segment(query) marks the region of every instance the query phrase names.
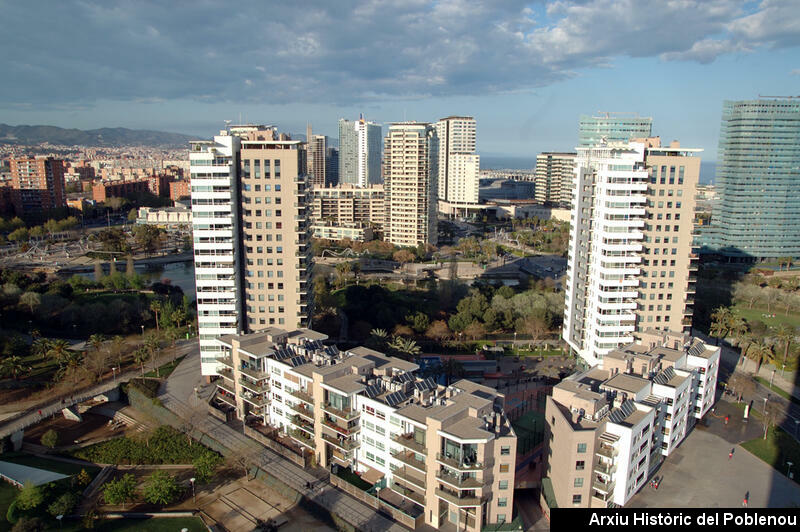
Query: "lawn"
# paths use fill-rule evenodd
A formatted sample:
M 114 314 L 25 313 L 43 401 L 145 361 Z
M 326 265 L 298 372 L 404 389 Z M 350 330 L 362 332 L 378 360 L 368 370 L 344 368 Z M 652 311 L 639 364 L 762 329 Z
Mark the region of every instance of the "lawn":
M 353 485 L 358 488 L 365 491 L 372 487 L 369 483 L 365 481 L 359 476 L 354 473 L 349 469 L 339 467 L 336 475 L 345 480 Z
M 744 448 L 770 465 L 783 475 L 787 475 L 787 462 L 792 462 L 797 468 L 800 464 L 800 443 L 782 429 L 773 427 L 769 432 L 766 440 L 761 437 L 751 440 L 742 444 Z
M 754 308 L 750 309 L 744 304 L 740 304 L 733 307 L 735 313 L 742 317 L 749 322 L 758 321 L 762 321 L 768 326 L 774 328 L 782 324 L 792 327 L 800 327 L 800 315 L 793 313 L 786 314 L 781 308 L 775 307 L 768 313 L 766 309 L 760 308 Z M 770 316 L 774 314 L 775 317 L 765 317 L 766 314 Z
M 159 367 L 158 370 L 158 378 L 167 378 L 174 370 L 184 357 L 180 357 Z M 156 371 L 151 371 L 146 373 L 145 372 L 145 377 L 157 377 Z

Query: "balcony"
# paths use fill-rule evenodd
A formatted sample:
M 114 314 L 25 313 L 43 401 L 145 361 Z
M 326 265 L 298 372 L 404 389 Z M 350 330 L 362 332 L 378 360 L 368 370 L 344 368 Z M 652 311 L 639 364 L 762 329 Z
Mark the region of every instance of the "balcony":
M 315 449 L 313 438 L 309 437 L 307 433 L 298 429 L 290 431 L 290 437 L 299 443 L 313 450 Z
M 436 478 L 442 482 L 459 489 L 474 489 L 482 487 L 482 482 L 474 477 L 465 475 L 455 475 L 442 470 L 436 473 Z
M 405 483 L 410 484 L 411 488 L 424 492 L 426 487 L 426 481 L 425 476 L 417 473 L 412 469 L 403 467 L 397 469 L 392 472 L 393 477 L 400 480 Z
M 594 489 L 601 493 L 608 494 L 612 494 L 615 484 L 613 481 L 609 482 L 600 482 L 599 480 L 595 480 L 592 485 Z
M 342 438 L 337 438 L 324 433 L 323 432 L 322 438 L 327 442 L 345 451 L 349 451 L 353 450 L 359 446 L 359 441 Z
M 298 415 L 294 415 L 291 419 L 292 423 L 293 423 L 299 428 L 313 435 L 314 433 L 314 425 Z
M 298 404 L 293 406 L 291 405 L 287 405 L 292 411 L 296 412 L 296 414 L 304 418 L 313 423 L 314 419 L 313 411 L 309 409 L 302 404 Z
M 323 426 L 334 431 L 338 434 L 345 436 L 349 436 L 359 431 L 360 427 L 357 425 L 350 427 L 343 427 L 337 424 L 326 419 L 322 419 Z
M 312 406 L 313 408 L 314 402 L 313 397 L 307 393 L 299 389 L 294 391 L 289 391 L 289 394 Z
M 226 358 L 220 358 L 216 359 L 216 362 L 225 366 L 229 368 L 233 369 L 233 363 L 232 358 L 228 357 Z
M 268 405 L 270 399 L 267 397 L 257 395 L 248 397 L 246 394 L 242 394 L 243 401 L 247 402 L 257 407 L 262 407 Z
M 421 444 L 416 441 L 413 436 L 413 433 L 407 433 L 405 434 L 399 434 L 392 437 L 392 441 L 396 442 L 406 448 L 414 451 L 420 454 L 427 455 L 427 449 L 424 444 Z
M 356 410 L 348 410 L 346 411 L 340 410 L 334 407 L 329 403 L 324 403 L 323 408 L 324 411 L 329 413 L 334 416 L 346 420 L 350 420 L 356 418 L 361 414 Z
M 229 386 L 220 381 L 219 381 L 215 384 L 217 384 L 218 388 L 233 396 L 237 395 L 236 394 L 234 388 L 231 386 Z
M 219 401 L 235 408 L 236 407 L 236 403 L 234 397 L 227 395 L 217 394 L 214 399 Z
M 223 377 L 223 378 L 232 382 L 233 382 L 233 373 L 231 369 L 221 369 L 223 370 L 218 370 L 217 374 Z
M 601 502 L 604 506 L 611 501 L 612 495 L 611 493 L 603 493 L 596 491 L 592 491 L 592 498 L 596 500 Z
M 424 496 L 412 490 L 406 488 L 402 486 L 398 485 L 393 482 L 391 485 L 391 490 L 412 501 L 424 507 L 425 505 L 425 501 Z
M 392 451 L 391 453 L 392 457 L 399 461 L 424 473 L 426 470 L 426 465 L 424 461 L 419 460 L 415 458 L 415 453 L 403 450 L 404 451 Z
M 481 498 L 472 494 L 467 494 L 463 495 L 456 491 L 452 491 L 444 488 L 436 488 L 435 493 L 438 497 L 458 507 L 472 507 L 481 505 Z
M 606 475 L 610 475 L 614 473 L 617 468 L 616 464 L 608 464 L 601 462 L 599 462 L 595 465 L 594 470 L 595 472 Z
M 344 467 L 352 467 L 351 459 L 344 454 L 335 449 L 334 448 L 331 452 L 330 458 L 333 462 L 338 464 Z
M 484 468 L 483 464 L 478 461 L 459 459 L 461 457 L 451 457 L 437 452 L 436 458 L 438 462 L 456 470 L 463 471 L 467 471 L 480 470 Z
M 616 448 L 604 446 L 601 445 L 596 451 L 596 454 L 608 458 L 613 459 L 618 454 L 618 450 Z
M 240 378 L 239 383 L 242 387 L 254 393 L 265 393 L 270 391 L 270 386 L 267 384 L 258 385 L 244 378 Z
M 241 372 L 249 377 L 253 379 L 260 380 L 266 379 L 269 377 L 267 373 L 249 368 L 241 368 Z

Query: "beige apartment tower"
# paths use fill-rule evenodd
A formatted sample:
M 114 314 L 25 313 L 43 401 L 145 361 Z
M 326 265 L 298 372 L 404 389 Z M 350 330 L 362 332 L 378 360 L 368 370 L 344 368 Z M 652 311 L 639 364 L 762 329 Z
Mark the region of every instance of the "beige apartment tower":
M 411 247 L 423 244 L 437 244 L 436 193 L 436 137 L 434 129 L 429 123 L 403 122 L 391 124 L 384 140 L 384 191 L 386 203 L 385 214 L 385 240 L 399 247 Z

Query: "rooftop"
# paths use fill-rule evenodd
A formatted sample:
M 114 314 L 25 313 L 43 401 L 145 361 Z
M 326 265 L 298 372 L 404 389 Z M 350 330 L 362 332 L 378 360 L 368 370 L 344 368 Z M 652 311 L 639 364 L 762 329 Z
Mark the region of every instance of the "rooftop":
M 649 380 L 629 374 L 620 373 L 605 381 L 601 386 L 602 389 L 611 389 L 633 394 L 637 394 L 651 386 L 651 382 Z

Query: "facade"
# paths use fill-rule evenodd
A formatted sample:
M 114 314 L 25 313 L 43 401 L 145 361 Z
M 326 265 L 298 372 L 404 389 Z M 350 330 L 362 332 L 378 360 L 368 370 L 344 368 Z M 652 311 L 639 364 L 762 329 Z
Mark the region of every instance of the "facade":
M 377 229 L 383 229 L 385 221 L 385 206 L 384 185 L 380 184 L 363 187 L 358 187 L 351 184 L 341 184 L 335 187 L 321 188 L 313 188 L 311 192 L 311 216 L 315 223 L 329 223 L 333 226 L 351 224 L 359 224 L 370 225 Z
M 142 180 L 119 181 L 103 181 L 92 184 L 92 199 L 96 202 L 103 202 L 112 197 L 125 198 L 129 198 L 150 192 L 150 188 L 151 184 L 149 179 L 140 179 Z
M 608 143 L 615 142 L 628 142 L 633 138 L 646 138 L 652 136 L 652 118 L 646 117 L 640 117 L 634 113 L 607 113 L 600 113 L 596 116 L 581 115 L 579 119 L 579 146 L 585 147 L 595 145 L 604 141 Z
M 237 126 L 221 132 L 214 140 L 191 143 L 190 157 L 192 178 L 192 211 L 201 363 L 203 375 L 213 375 L 217 367 L 215 360 L 225 353 L 214 340 L 220 336 L 277 325 L 303 326 L 308 324 L 311 313 L 308 285 L 311 265 L 310 260 L 308 198 L 305 144 L 277 134 L 275 127 L 255 126 Z
M 66 203 L 64 172 L 64 161 L 55 158 L 38 156 L 30 158 L 13 158 L 9 159 L 11 176 L 10 185 L 11 189 L 10 193 L 12 205 L 17 216 L 28 218 L 37 218 L 45 215 L 48 210 L 64 207 Z
M 420 522 L 436 527 L 450 522 L 460 530 L 479 531 L 484 525 L 511 520 L 515 470 L 516 436 L 504 412 L 505 397 L 493 389 L 464 380 L 445 387 L 417 376 L 418 365 L 360 346 L 341 353 L 336 347 L 323 345 L 324 335 L 305 329 L 292 331 L 270 328 L 253 334 L 224 336 L 217 341 L 231 356 L 221 360 L 217 394 L 213 400 L 223 408 L 233 407 L 238 417 L 262 433 L 275 428 L 290 438 L 295 446 L 313 454 L 318 465 L 351 468 L 377 484 L 377 496 Z
M 461 210 L 466 213 L 468 209 L 478 207 L 478 197 L 480 160 L 476 152 L 476 120 L 472 117 L 451 116 L 440 120 L 435 124 L 437 166 L 436 164 L 438 209 L 441 213 L 455 215 Z
M 481 202 L 496 200 L 529 200 L 534 198 L 534 190 L 535 186 L 533 182 L 529 181 L 499 178 L 500 179 L 492 179 L 486 178 L 480 180 L 479 197 Z
M 403 122 L 390 125 L 385 141 L 384 152 L 384 169 L 386 208 L 385 240 L 397 246 L 416 246 L 420 244 L 437 244 L 436 190 L 436 150 L 435 131 L 429 123 Z
M 535 187 L 535 198 L 538 202 L 567 207 L 570 205 L 571 189 L 571 183 L 575 174 L 574 170 L 576 153 L 543 152 L 537 156 L 534 179 Z
M 640 334 L 639 340 L 609 353 L 599 365 L 571 376 L 555 386 L 546 404 L 546 479 L 542 482 L 546 495 L 561 508 L 580 507 L 606 508 L 612 505 L 624 506 L 644 484 L 664 458 L 671 454 L 691 429 L 713 407 L 719 366 L 720 349 L 683 334 L 651 330 Z
M 186 198 L 191 196 L 191 189 L 189 180 L 179 179 L 181 180 L 176 180 L 170 181 L 169 186 L 169 197 L 174 201 L 178 200 L 182 198 Z
M 590 366 L 598 364 L 606 353 L 632 342 L 634 331 L 652 328 L 681 332 L 690 328 L 693 304 L 695 257 L 692 246 L 694 215 L 694 195 L 699 173 L 700 158 L 695 155 L 701 150 L 683 149 L 675 142 L 669 147 L 661 147 L 658 137 L 626 143 L 611 143 L 589 147 L 579 147 L 576 162 L 576 177 L 573 187 L 568 269 L 565 281 L 565 315 L 562 335 L 572 350 Z
M 365 121 L 362 116 L 358 121 L 339 120 L 339 183 L 348 183 L 363 187 L 368 185 L 381 183 L 381 125 L 371 122 Z
M 325 185 L 326 187 L 333 186 L 337 186 L 339 183 L 339 152 L 338 148 L 330 147 L 326 151 L 326 178 Z
M 179 207 L 156 208 L 146 207 L 139 207 L 136 223 L 142 225 L 153 225 L 170 229 L 177 229 L 185 227 L 190 227 L 192 223 L 192 215 L 190 209 Z
M 325 187 L 327 182 L 326 172 L 327 168 L 326 160 L 327 146 L 327 136 L 323 135 L 311 135 L 308 148 L 308 157 L 310 185 L 315 188 L 320 187 Z
M 800 257 L 800 198 L 797 193 L 800 187 L 800 99 L 796 98 L 747 100 L 743 101 L 724 101 L 723 108 L 715 186 L 718 198 L 714 205 L 710 229 L 704 231 L 701 240 L 704 252 L 716 253 L 740 260 L 755 260 L 788 257 Z
M 338 240 L 347 239 L 354 241 L 371 241 L 374 237 L 373 229 L 368 224 L 357 222 L 339 224 L 335 224 L 328 222 L 319 222 L 321 223 L 312 222 L 311 228 L 313 237 L 322 239 L 338 241 Z

